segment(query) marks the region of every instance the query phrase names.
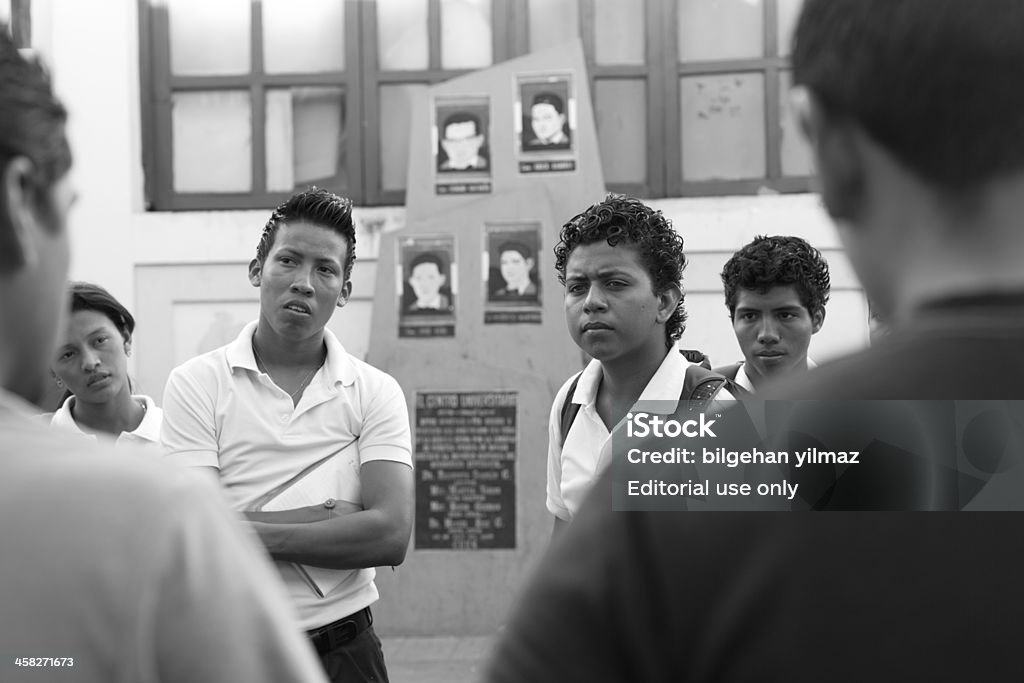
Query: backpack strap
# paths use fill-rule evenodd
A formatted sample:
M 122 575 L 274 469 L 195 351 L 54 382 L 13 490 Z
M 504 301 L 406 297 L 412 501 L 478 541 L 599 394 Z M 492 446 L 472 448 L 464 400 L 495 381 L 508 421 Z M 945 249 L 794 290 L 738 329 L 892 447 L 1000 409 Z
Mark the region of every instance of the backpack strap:
M 687 411 L 694 412 L 703 412 L 714 398 L 729 380 L 700 365 L 691 365 L 687 368 L 682 390 L 680 396 L 680 401 L 687 401 Z
M 698 350 L 692 349 L 679 349 L 680 354 L 690 363 L 697 364 L 709 370 L 712 370 L 710 359 L 706 354 Z
M 571 384 L 561 409 L 560 422 L 560 447 L 564 447 L 567 435 L 579 411 L 581 406 L 573 402 L 574 394 L 583 371 L 576 375 Z

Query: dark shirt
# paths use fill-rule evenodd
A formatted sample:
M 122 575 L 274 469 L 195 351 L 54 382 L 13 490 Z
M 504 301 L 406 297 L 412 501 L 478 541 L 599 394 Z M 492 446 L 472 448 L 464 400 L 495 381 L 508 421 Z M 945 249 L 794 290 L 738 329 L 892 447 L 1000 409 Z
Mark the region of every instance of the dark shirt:
M 485 681 L 609 681 L 790 681 L 909 681 L 1022 680 L 1024 663 L 1018 652 L 1016 623 L 1024 600 L 1024 518 L 1020 514 L 949 512 L 910 513 L 830 512 L 822 514 L 770 513 L 616 512 L 612 510 L 609 469 L 540 567 L 496 649 Z M 923 307 L 876 347 L 817 369 L 771 391 L 771 397 L 861 399 L 1018 399 L 1024 397 L 1024 293 L 946 299 Z

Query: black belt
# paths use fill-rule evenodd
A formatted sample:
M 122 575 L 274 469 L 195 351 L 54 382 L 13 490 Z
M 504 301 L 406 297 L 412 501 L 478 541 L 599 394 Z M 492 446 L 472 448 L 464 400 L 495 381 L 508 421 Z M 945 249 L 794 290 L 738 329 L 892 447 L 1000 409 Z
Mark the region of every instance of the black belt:
M 307 634 L 318 654 L 322 656 L 349 642 L 372 625 L 373 619 L 371 609 L 367 607 L 359 611 L 322 627 L 308 631 Z

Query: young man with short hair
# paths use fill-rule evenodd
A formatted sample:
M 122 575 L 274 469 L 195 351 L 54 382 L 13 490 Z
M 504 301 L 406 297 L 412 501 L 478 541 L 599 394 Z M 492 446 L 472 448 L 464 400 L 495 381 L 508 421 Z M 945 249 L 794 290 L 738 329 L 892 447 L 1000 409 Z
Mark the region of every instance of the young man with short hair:
M 413 492 L 410 432 L 405 396 L 394 378 L 349 355 L 326 325 L 335 310 L 347 304 L 352 288 L 350 277 L 356 253 L 350 201 L 315 187 L 292 197 L 273 212 L 249 268 L 249 282 L 260 290 L 260 315 L 230 344 L 186 362 L 171 373 L 165 393 L 162 441 L 172 460 L 214 472 L 235 508 L 244 511 L 280 570 L 300 618 L 332 681 L 387 681 L 380 642 L 372 628 L 370 605 L 378 599 L 373 567 L 401 564 L 405 556 L 411 531 Z M 313 504 L 272 511 L 261 509 L 278 494 L 316 478 L 334 479 L 313 488 L 330 491 Z M 316 585 L 298 565 L 338 570 Z
M 501 244 L 498 249 L 499 255 L 499 270 L 505 285 L 495 291 L 493 297 L 500 299 L 529 299 L 536 300 L 538 295 L 537 285 L 531 280 L 531 273 L 535 265 L 532 250 L 525 244 L 515 241 L 508 241 Z
M 802 373 L 814 366 L 807 353 L 811 337 L 821 329 L 830 292 L 830 277 L 827 263 L 819 251 L 802 239 L 794 236 L 759 236 L 735 253 L 725 265 L 721 275 L 725 292 L 725 301 L 744 360 L 739 363 L 714 369 L 748 393 L 759 391 L 768 382 Z
M 323 675 L 298 630 L 272 567 L 215 493 L 188 473 L 154 462 L 134 451 L 115 454 L 112 444 L 86 441 L 43 425 L 33 404 L 52 381 L 49 369 L 68 304 L 65 288 L 70 256 L 68 214 L 75 195 L 70 182 L 71 154 L 65 134 L 66 111 L 52 93 L 49 78 L 41 66 L 25 59 L 13 45 L 6 26 L 0 23 L 0 378 L 0 678 L 4 680 L 71 680 L 89 683 L 120 681 L 161 681 L 172 683 L 323 681 Z
M 592 360 L 581 373 L 567 380 L 555 396 L 550 415 L 547 490 L 547 506 L 554 516 L 556 529 L 573 518 L 593 482 L 610 463 L 613 434 L 637 400 L 677 402 L 694 398 L 694 391 L 703 384 L 704 399 L 731 399 L 722 379 L 685 359 L 674 347 L 683 332 L 686 318 L 681 281 L 686 262 L 682 238 L 661 213 L 630 197 L 610 195 L 564 224 L 555 253 L 559 280 L 564 284 L 566 321 L 573 340 Z
M 533 97 L 530 109 L 530 127 L 533 135 L 527 139 L 527 147 L 558 149 L 567 149 L 571 142 L 565 131 L 567 119 L 563 100 L 559 95 L 549 92 L 540 92 Z
M 409 267 L 409 277 L 407 282 L 412 291 L 414 299 L 406 306 L 406 312 L 414 314 L 430 314 L 449 313 L 453 309 L 451 297 L 442 291 L 447 281 L 447 277 L 444 273 L 443 261 L 439 255 L 433 252 L 424 252 L 413 258 Z
M 439 172 L 488 170 L 489 162 L 483 151 L 486 140 L 479 117 L 469 112 L 457 112 L 446 117 L 441 128 L 442 135 L 440 141 L 443 157 L 438 166 Z

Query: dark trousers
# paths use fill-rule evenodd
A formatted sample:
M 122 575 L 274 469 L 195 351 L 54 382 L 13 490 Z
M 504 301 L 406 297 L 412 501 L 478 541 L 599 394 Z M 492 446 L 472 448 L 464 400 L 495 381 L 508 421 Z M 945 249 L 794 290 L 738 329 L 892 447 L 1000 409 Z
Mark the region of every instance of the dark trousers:
M 320 658 L 328 679 L 334 683 L 389 683 L 380 641 L 371 625 L 365 628 L 351 640 L 330 651 L 323 653 Z

